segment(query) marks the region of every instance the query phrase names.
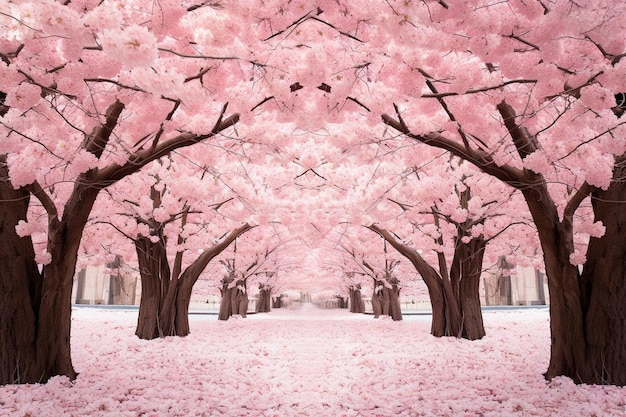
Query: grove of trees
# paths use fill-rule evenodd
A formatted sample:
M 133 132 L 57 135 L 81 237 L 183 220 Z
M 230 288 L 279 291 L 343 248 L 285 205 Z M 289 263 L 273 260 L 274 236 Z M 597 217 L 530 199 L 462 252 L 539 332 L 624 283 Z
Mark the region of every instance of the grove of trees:
M 443 0 L 403 1 L 287 1 L 243 2 L 191 0 L 137 1 L 55 0 L 0 0 L 0 375 L 0 384 L 45 382 L 55 375 L 77 376 L 71 361 L 71 292 L 76 267 L 88 257 L 105 265 L 117 256 L 139 268 L 144 296 L 136 334 L 143 338 L 188 334 L 187 310 L 194 285 L 208 267 L 217 286 L 221 278 L 208 264 L 227 265 L 232 275 L 221 290 L 247 291 L 252 274 L 262 292 L 277 287 L 330 291 L 359 284 L 354 277 L 356 263 L 375 293 L 380 284 L 396 297 L 402 283 L 417 271 L 428 288 L 433 308 L 433 335 L 478 339 L 484 335 L 477 289 L 482 271 L 501 257 L 545 269 L 550 293 L 551 357 L 545 377 L 569 376 L 577 383 L 626 385 L 626 209 L 626 132 L 622 92 L 626 92 L 626 39 L 623 34 L 626 5 L 612 0 L 588 2 L 529 0 L 447 2 Z M 400 259 L 414 270 L 399 277 L 394 262 Z M 346 252 L 355 260 L 347 273 Z

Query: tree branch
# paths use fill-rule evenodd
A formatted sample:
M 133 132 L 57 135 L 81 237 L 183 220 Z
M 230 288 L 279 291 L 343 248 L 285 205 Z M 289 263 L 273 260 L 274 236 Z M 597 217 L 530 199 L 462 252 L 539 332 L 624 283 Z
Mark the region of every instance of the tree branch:
M 96 156 L 99 160 L 109 140 L 113 130 L 117 124 L 121 113 L 125 107 L 123 103 L 118 100 L 116 102 L 110 105 L 105 114 L 105 122 L 99 126 L 94 128 L 91 134 L 84 139 L 82 146 L 82 148 Z
M 175 137 L 160 143 L 153 149 L 139 149 L 129 157 L 127 162 L 121 165 L 114 163 L 98 171 L 93 180 L 99 187 L 103 188 L 131 174 L 136 172 L 149 163 L 165 155 L 174 150 L 201 142 L 207 139 L 215 136 L 224 130 L 236 124 L 239 120 L 239 114 L 236 113 L 224 119 L 223 117 L 227 107 L 227 103 L 223 108 L 218 120 L 210 133 L 202 135 L 195 134 L 187 132 L 180 134 Z
M 501 115 L 504 123 L 508 131 L 519 154 L 522 159 L 539 149 L 539 145 L 535 137 L 530 134 L 526 128 L 517 124 L 515 120 L 516 116 L 515 112 L 512 106 L 511 106 L 503 100 L 496 107 Z
M 474 89 L 470 89 L 460 93 L 458 92 L 446 92 L 429 94 L 425 94 L 420 97 L 427 98 L 441 98 L 451 96 L 456 96 L 469 94 L 473 94 L 495 90 L 500 89 L 506 85 L 515 84 L 532 84 L 537 83 L 537 80 L 509 80 L 495 86 L 491 86 Z
M 506 164 L 502 165 L 496 164 L 491 155 L 481 149 L 477 149 L 465 148 L 465 146 L 445 137 L 439 133 L 434 132 L 424 135 L 419 135 L 411 133 L 406 124 L 397 121 L 387 114 L 382 114 L 382 119 L 385 124 L 395 129 L 401 133 L 414 140 L 440 149 L 443 149 L 473 164 L 482 171 L 495 177 L 517 189 L 521 189 L 526 185 L 525 170 L 521 170 Z
M 54 202 L 50 197 L 43 189 L 39 183 L 39 182 L 35 180 L 30 184 L 24 187 L 27 190 L 32 194 L 39 200 L 46 211 L 48 215 L 49 220 L 49 224 L 52 224 L 52 221 L 58 221 L 58 211 L 56 206 Z

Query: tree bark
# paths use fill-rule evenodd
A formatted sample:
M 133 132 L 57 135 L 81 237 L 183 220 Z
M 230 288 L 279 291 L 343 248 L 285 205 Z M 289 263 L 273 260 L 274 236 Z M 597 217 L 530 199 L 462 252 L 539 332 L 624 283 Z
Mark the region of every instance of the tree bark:
M 16 234 L 15 227 L 20 220 L 26 221 L 30 194 L 23 189 L 15 190 L 9 182 L 5 156 L 0 156 L 0 200 L 4 203 L 0 204 L 0 385 L 30 382 L 36 380 L 38 371 L 34 366 L 37 357 L 35 348 L 38 323 L 38 312 L 41 296 L 42 277 L 34 260 L 35 254 L 30 236 L 21 237 Z
M 30 190 L 48 208 L 49 220 L 47 248 L 52 260 L 42 268 L 41 275 L 37 269 L 31 238 L 19 238 L 15 233 L 15 222 L 24 217 L 29 200 L 25 189 L 14 191 L 21 198 L 11 204 L 4 202 L 1 206 L 5 212 L 2 235 L 9 239 L 0 246 L 5 264 L 0 271 L 1 279 L 7 290 L 6 295 L 13 294 L 18 298 L 2 304 L 3 316 L 8 318 L 7 334 L 2 334 L 3 343 L 7 343 L 9 357 L 19 353 L 18 363 L 15 358 L 3 360 L 2 367 L 3 383 L 33 383 L 46 382 L 51 376 L 64 375 L 74 380 L 77 375 L 72 364 L 70 352 L 71 295 L 80 242 L 85 225 L 99 191 L 96 187 L 88 187 L 88 174 L 83 174 L 74 189 L 67 203 L 61 221 L 56 216 L 56 211 L 45 191 L 33 185 Z M 0 193 L 10 193 L 6 164 L 0 163 L 3 167 L 0 176 Z M 5 277 L 12 277 L 12 283 L 5 283 Z M 15 305 L 18 300 L 24 305 Z M 16 209 L 15 214 L 7 212 Z
M 236 285 L 229 288 L 232 279 L 228 279 L 223 281 L 223 285 L 221 290 L 222 296 L 220 310 L 218 317 L 219 320 L 226 320 L 235 315 L 239 315 L 244 318 L 247 316 L 247 312 L 249 301 L 244 280 L 237 280 Z M 240 287 L 244 287 L 243 291 Z
M 481 308 L 479 288 L 484 255 L 486 246 L 486 241 L 479 238 L 473 238 L 469 243 L 465 243 L 459 238 L 457 241 L 457 250 L 455 254 L 453 263 L 456 267 L 451 268 L 451 275 L 459 275 L 460 278 L 456 279 L 458 290 L 455 291 L 461 314 L 461 318 L 462 322 L 461 326 L 462 332 L 461 337 L 470 340 L 475 340 L 480 339 L 485 336 L 485 332 Z
M 220 288 L 221 296 L 220 309 L 218 315 L 218 320 L 222 320 L 224 321 L 229 319 L 232 315 L 231 300 L 231 296 L 230 294 L 232 289 L 228 287 L 232 280 L 222 280 L 222 287 Z
M 591 238 L 588 246 L 587 259 L 581 278 L 582 306 L 586 338 L 585 369 L 581 372 L 586 383 L 626 385 L 626 213 L 625 207 L 614 202 L 626 202 L 626 167 L 623 163 L 617 167 L 614 174 L 614 181 L 607 191 L 597 191 L 592 194 L 592 201 L 596 221 L 602 221 L 606 228 L 606 234 L 600 238 Z
M 135 241 L 135 246 L 137 254 L 139 269 L 141 277 L 141 294 L 137 327 L 135 333 L 140 339 L 150 340 L 164 335 L 160 314 L 164 299 L 170 279 L 169 274 L 169 267 L 167 262 L 163 263 L 166 258 L 164 242 L 152 242 L 149 237 L 139 236 Z
M 277 296 L 272 299 L 272 308 L 282 308 L 283 304 L 282 297 L 283 299 L 283 295 L 282 294 Z

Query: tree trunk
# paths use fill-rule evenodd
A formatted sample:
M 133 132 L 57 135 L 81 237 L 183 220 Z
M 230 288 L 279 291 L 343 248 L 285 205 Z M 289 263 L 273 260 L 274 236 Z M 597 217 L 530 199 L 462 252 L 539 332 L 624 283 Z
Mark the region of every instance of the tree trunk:
M 129 157 L 127 162 L 122 165 L 113 163 L 103 168 L 94 168 L 78 176 L 74 182 L 74 187 L 62 211 L 62 216 L 59 221 L 59 211 L 51 197 L 36 181 L 18 190 L 24 205 L 28 203 L 27 193 L 36 197 L 48 214 L 47 248 L 51 260 L 40 273 L 33 274 L 33 265 L 36 265 L 31 239 L 19 239 L 7 229 L 0 230 L 0 238 L 8 237 L 0 246 L 0 254 L 6 263 L 0 262 L 0 286 L 8 291 L 2 294 L 14 294 L 19 300 L 21 296 L 24 303 L 21 307 L 13 301 L 2 304 L 3 317 L 7 316 L 7 326 L 0 329 L 0 349 L 7 345 L 7 351 L 1 354 L 0 361 L 2 380 L 8 383 L 46 383 L 52 376 L 64 375 L 73 380 L 77 375 L 72 364 L 70 351 L 71 307 L 71 295 L 79 248 L 83 232 L 99 191 L 125 177 L 138 171 L 144 166 L 178 148 L 189 146 L 214 136 L 238 122 L 239 115 L 235 114 L 225 119 L 221 118 L 211 132 L 205 135 L 181 135 L 163 142 L 149 149 L 141 149 Z M 85 136 L 81 148 L 98 158 L 101 156 L 124 108 L 124 104 L 116 100 L 107 109 L 104 122 L 93 129 L 92 133 Z M 16 209 L 14 217 L 7 215 L 7 223 L 0 222 L 0 227 L 15 228 L 13 222 L 24 214 L 24 206 L 3 197 L 0 201 L 0 215 Z M 0 194 L 8 193 L 10 185 L 5 156 L 0 156 Z M 19 323 L 20 330 L 14 330 L 14 323 Z M 6 284 L 9 279 L 15 280 L 14 284 Z M 19 363 L 14 363 L 16 353 Z
M 51 262 L 43 267 L 43 280 L 41 304 L 39 310 L 39 324 L 37 334 L 37 349 L 38 357 L 37 366 L 40 372 L 38 381 L 46 381 L 53 376 L 64 375 L 74 380 L 77 375 L 72 365 L 70 347 L 70 340 L 72 293 L 73 279 L 75 274 L 79 248 L 85 226 L 99 191 L 97 188 L 85 186 L 79 179 L 70 199 L 65 206 L 63 216 L 60 222 L 51 221 L 48 233 L 48 250 L 51 255 Z
M 247 312 L 249 304 L 249 300 L 248 296 L 246 292 L 243 292 L 240 297 L 239 302 L 239 313 L 241 317 L 246 318 L 247 316 Z
M 390 292 L 389 288 L 387 286 L 383 285 L 381 292 L 380 290 L 380 295 L 382 314 L 384 316 L 389 316 L 390 314 L 390 298 L 391 300 Z
M 469 243 L 465 244 L 459 238 L 456 245 L 462 249 L 454 261 L 459 267 L 461 277 L 458 281 L 459 288 L 458 293 L 458 300 L 462 321 L 461 325 L 462 333 L 462 337 L 469 340 L 475 340 L 480 339 L 485 336 L 485 332 L 481 308 L 479 288 L 484 255 L 487 242 L 479 238 L 473 238 Z
M 390 315 L 394 321 L 400 321 L 403 319 L 402 316 L 401 307 L 399 298 L 400 290 L 397 284 L 393 284 L 389 290 L 390 306 L 389 316 Z
M 626 385 L 626 211 L 623 206 L 614 202 L 626 202 L 626 166 L 622 163 L 622 167 L 617 169 L 614 175 L 615 181 L 606 192 L 600 191 L 593 193 L 592 200 L 596 221 L 602 221 L 606 228 L 606 233 L 602 238 L 590 238 L 587 254 L 587 260 L 581 278 L 583 302 L 583 317 L 585 321 L 586 349 L 584 369 L 579 371 L 585 383 Z
M 0 234 L 3 239 L 0 249 L 3 261 L 0 261 L 0 280 L 2 287 L 2 320 L 8 321 L 2 327 L 1 345 L 7 345 L 2 354 L 2 383 L 35 383 L 46 382 L 51 376 L 64 375 L 74 380 L 77 375 L 73 367 L 70 354 L 71 294 L 80 241 L 87 219 L 98 193 L 95 187 L 88 187 L 79 182 L 67 203 L 61 220 L 57 219 L 51 202 L 49 208 L 48 249 L 52 260 L 39 273 L 35 261 L 31 238 L 20 238 L 15 233 L 15 221 L 24 218 L 29 200 L 25 190 L 11 191 L 5 164 L 0 163 L 0 194 L 18 196 L 18 200 L 1 204 L 3 213 Z M 33 193 L 46 193 L 42 190 L 33 187 Z M 46 194 L 39 196 L 48 203 Z
M 374 317 L 375 318 L 379 318 L 382 314 L 382 306 L 380 292 L 382 288 L 378 286 L 382 286 L 382 283 L 376 282 L 375 281 L 372 296 L 372 302 L 371 300 Z
M 536 225 L 544 255 L 544 260 L 550 295 L 550 313 L 551 349 L 549 366 L 545 376 L 549 379 L 555 376 L 567 376 L 578 382 L 582 382 L 583 375 L 580 372 L 585 369 L 585 341 L 583 325 L 583 317 L 579 284 L 579 273 L 577 267 L 569 262 L 569 257 L 573 250 L 573 228 L 571 216 L 564 216 L 563 223 L 559 220 L 556 205 L 548 193 L 547 186 L 539 181 L 537 187 L 527 188 L 522 191 L 534 221 Z
M 341 296 L 337 296 L 338 303 L 338 307 L 343 309 L 344 308 L 348 308 L 348 300 L 345 298 Z
M 140 339 L 149 340 L 163 336 L 164 334 L 161 318 L 160 316 L 164 299 L 169 283 L 169 267 L 167 263 L 162 261 L 166 258 L 164 242 L 152 242 L 149 237 L 143 236 L 139 236 L 135 241 L 135 246 L 137 254 L 139 269 L 141 277 L 141 294 L 137 327 L 135 333 Z
M 261 313 L 270 312 L 271 302 L 271 287 L 262 286 L 259 290 L 259 293 L 255 310 L 257 313 Z
M 238 280 L 236 285 L 228 289 L 229 284 L 232 280 L 227 283 L 224 283 L 222 289 L 222 299 L 220 307 L 220 312 L 218 316 L 218 320 L 228 320 L 231 316 L 238 315 L 244 318 L 247 316 L 247 312 L 249 301 L 247 293 L 239 287 L 244 285 L 243 281 Z
M 543 252 L 550 297 L 551 352 L 546 379 L 564 375 L 579 383 L 626 385 L 626 339 L 626 252 L 624 234 L 626 219 L 624 204 L 626 200 L 626 153 L 615 157 L 612 182 L 606 191 L 598 190 L 585 183 L 573 192 L 563 209 L 561 221 L 557 207 L 551 196 L 546 179 L 541 175 L 528 170 L 495 163 L 488 149 L 472 149 L 434 132 L 425 136 L 412 134 L 402 119 L 398 121 L 387 115 L 382 115 L 385 123 L 419 142 L 445 150 L 471 163 L 481 170 L 518 190 L 523 194 L 536 227 Z M 574 253 L 574 240 L 573 225 L 575 212 L 586 196 L 590 196 L 596 219 L 603 221 L 607 231 L 603 237 L 590 239 L 582 275 L 570 261 L 570 255 Z M 518 125 L 515 110 L 503 100 L 497 107 L 521 159 L 538 149 L 537 138 L 531 135 L 523 125 Z
M 4 202 L 0 206 L 0 385 L 33 382 L 37 380 L 37 371 L 34 367 L 36 360 L 36 351 L 35 347 L 39 305 L 41 297 L 42 278 L 35 262 L 35 254 L 30 236 L 19 237 L 14 229 L 20 220 L 26 221 L 30 194 L 22 189 L 15 191 L 9 181 L 4 157 L 0 155 L 0 201 Z
M 231 287 L 230 296 L 230 301 L 232 313 L 232 315 L 239 315 L 240 313 L 239 309 L 240 307 L 240 290 L 238 289 L 239 283 L 240 282 L 236 282 L 236 286 L 232 288 Z
M 354 287 L 350 289 L 350 311 L 353 313 L 364 313 L 365 308 L 364 307 L 364 302 L 362 298 L 362 294 L 360 288 L 361 287 Z
M 232 288 L 228 288 L 231 281 L 222 280 L 222 288 L 220 289 L 221 295 L 220 309 L 218 315 L 218 320 L 227 320 L 232 316 L 231 299 L 231 294 Z
M 272 299 L 272 308 L 282 308 L 283 303 L 282 301 L 283 295 L 279 295 Z

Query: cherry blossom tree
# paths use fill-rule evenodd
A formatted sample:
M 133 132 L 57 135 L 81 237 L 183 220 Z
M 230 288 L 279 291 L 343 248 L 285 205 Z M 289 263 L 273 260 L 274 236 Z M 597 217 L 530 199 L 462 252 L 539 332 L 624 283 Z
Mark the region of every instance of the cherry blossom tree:
M 507 256 L 517 264 L 529 264 L 532 259 L 522 259 L 536 248 L 532 223 L 524 211 L 519 212 L 520 196 L 488 177 L 478 172 L 468 164 L 454 160 L 439 164 L 431 161 L 429 170 L 412 168 L 402 175 L 400 184 L 385 196 L 386 204 L 379 201 L 377 211 L 384 211 L 385 216 L 376 216 L 383 224 L 371 224 L 369 228 L 382 236 L 414 265 L 428 287 L 433 313 L 432 334 L 436 336 L 455 336 L 473 340 L 482 338 L 485 334 L 482 317 L 479 289 L 481 276 L 485 269 L 484 264 L 491 265 L 501 256 Z M 530 242 L 522 239 L 524 232 L 531 237 Z
M 188 310 L 193 288 L 208 263 L 238 237 L 252 228 L 248 223 L 240 224 L 251 214 L 249 194 L 255 193 L 241 188 L 247 186 L 253 189 L 253 184 L 237 181 L 229 184 L 227 178 L 241 176 L 240 171 L 228 172 L 225 165 L 219 169 L 209 164 L 215 157 L 208 148 L 202 152 L 189 152 L 181 151 L 160 160 L 138 175 L 128 178 L 107 189 L 105 201 L 101 201 L 91 222 L 95 225 L 108 225 L 133 242 L 142 287 L 136 336 L 146 339 L 176 335 L 185 336 L 189 333 Z M 87 230 L 89 238 L 83 240 L 83 246 L 96 239 L 96 247 L 91 250 L 97 252 L 103 243 L 103 236 L 111 235 L 104 230 Z M 129 261 L 129 254 L 115 253 Z M 118 247 L 118 243 L 104 243 L 108 247 Z M 119 242 L 120 235 L 112 236 L 113 242 Z M 136 197 L 127 195 L 129 189 L 133 189 Z
M 338 234 L 343 238 L 337 243 L 337 250 L 342 252 L 344 259 L 344 278 L 349 291 L 351 312 L 360 313 L 366 312 L 362 297 L 362 289 L 371 290 L 371 300 L 374 317 L 388 316 L 397 321 L 403 320 L 400 304 L 400 282 L 396 269 L 401 262 L 388 254 L 386 242 L 367 233 L 359 227 L 357 232 L 351 233 L 349 238 L 344 238 L 342 233 Z
M 245 318 L 247 314 L 249 301 L 249 289 L 256 281 L 259 289 L 256 312 L 269 312 L 272 287 L 272 278 L 281 267 L 277 262 L 276 255 L 280 252 L 282 244 L 280 240 L 271 247 L 272 239 L 267 238 L 272 236 L 272 232 L 261 235 L 253 236 L 249 239 L 243 239 L 239 246 L 235 246 L 232 252 L 224 256 L 220 261 L 224 268 L 223 276 L 220 282 L 221 303 L 218 320 L 227 320 L 232 316 L 237 315 Z M 251 244 L 263 240 L 266 248 L 261 250 Z M 241 251 L 242 246 L 244 251 L 242 255 Z M 259 303 L 263 306 L 258 307 Z
M 611 2 L 599 2 L 585 6 L 572 2 L 509 2 L 494 4 L 471 3 L 441 7 L 390 5 L 397 21 L 402 21 L 396 39 L 411 43 L 421 51 L 419 57 L 397 48 L 397 60 L 404 60 L 404 75 L 413 74 L 414 96 L 396 97 L 393 113 L 384 114 L 383 119 L 388 127 L 417 142 L 447 150 L 522 193 L 535 223 L 543 252 L 550 293 L 551 329 L 551 355 L 546 378 L 565 375 L 577 382 L 626 385 L 626 375 L 623 364 L 626 359 L 624 307 L 626 298 L 624 263 L 626 247 L 620 233 L 626 220 L 620 208 L 625 196 L 624 163 L 626 147 L 624 121 L 613 97 L 626 89 L 624 74 L 624 41 L 620 29 L 626 9 Z M 593 217 L 583 215 L 593 211 Z
M 3 225 L 2 230 L 2 288 L 3 323 L 1 336 L 0 383 L 42 382 L 57 374 L 76 378 L 70 355 L 71 291 L 81 237 L 96 199 L 102 190 L 174 150 L 209 140 L 237 123 L 239 115 L 229 113 L 223 97 L 214 96 L 208 88 L 198 88 L 208 70 L 198 63 L 181 66 L 180 70 L 172 71 L 185 58 L 158 50 L 157 44 L 168 50 L 174 40 L 161 31 L 151 31 L 135 22 L 146 22 L 140 8 L 123 7 L 112 13 L 103 5 L 62 4 L 54 2 L 21 2 L 9 4 L 8 10 L 2 12 L 1 72 L 6 98 L 3 103 L 0 142 Z M 184 7 L 173 5 L 164 15 L 170 21 L 150 21 L 159 29 L 183 24 Z M 202 112 L 206 116 L 192 124 L 189 117 Z
M 298 259 L 276 275 L 286 290 L 339 286 L 337 273 L 325 273 L 320 243 L 340 225 L 371 225 L 363 219 L 364 201 L 350 191 L 366 184 L 372 176 L 359 177 L 362 167 L 372 164 L 369 144 L 374 137 L 385 147 L 400 135 L 416 145 L 413 149 L 442 148 L 519 192 L 526 202 L 539 236 L 550 288 L 552 346 L 547 378 L 566 375 L 578 382 L 626 384 L 625 301 L 623 227 L 625 126 L 614 95 L 626 91 L 622 21 L 626 6 L 610 0 L 599 0 L 588 6 L 572 2 L 472 0 L 453 5 L 441 0 L 412 1 L 217 2 L 166 0 L 158 2 L 4 1 L 0 16 L 0 215 L 1 383 L 47 381 L 52 375 L 76 376 L 70 356 L 71 285 L 84 228 L 101 192 L 176 150 L 228 136 L 255 146 L 234 148 L 243 153 L 242 176 L 259 185 L 256 198 L 265 204 L 249 220 L 256 225 L 281 225 L 297 249 L 286 252 Z M 462 224 L 461 211 L 480 206 L 458 181 L 457 207 L 436 215 Z M 407 217 L 389 230 L 406 239 L 415 222 Z M 474 225 L 474 234 L 462 236 L 458 248 L 483 238 Z M 401 162 L 410 169 L 421 152 L 415 151 Z M 387 207 L 401 208 L 410 200 L 396 197 Z M 230 144 L 220 141 L 220 147 L 232 160 Z M 175 219 L 181 221 L 186 211 L 184 203 Z M 246 169 L 247 161 L 253 161 L 258 168 Z

